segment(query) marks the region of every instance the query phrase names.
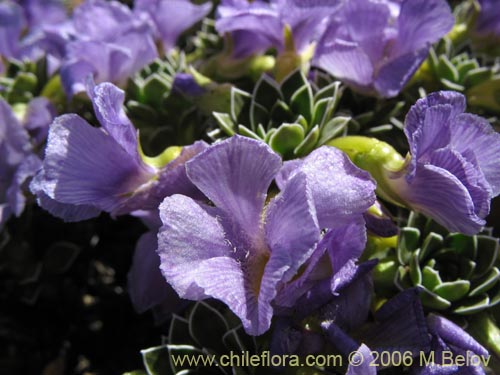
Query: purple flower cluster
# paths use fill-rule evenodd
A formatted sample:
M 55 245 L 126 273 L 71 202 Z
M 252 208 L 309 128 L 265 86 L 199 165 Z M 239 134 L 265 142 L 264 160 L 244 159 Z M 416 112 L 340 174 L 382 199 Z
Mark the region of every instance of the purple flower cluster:
M 382 97 L 392 97 L 397 95 L 426 58 L 431 44 L 435 42 L 452 29 L 454 19 L 446 2 L 439 0 L 409 0 L 398 2 L 392 1 L 355 0 L 346 2 L 341 12 L 335 15 L 317 47 L 315 63 L 332 74 L 365 94 L 376 94 Z
M 175 0 L 138 1 L 133 10 L 117 1 L 91 0 L 85 1 L 74 9 L 71 18 L 68 17 L 62 1 L 54 0 L 47 1 L 31 0 L 15 3 L 10 0 L 0 4 L 0 55 L 9 59 L 24 59 L 35 60 L 46 55 L 49 61 L 49 73 L 55 72 L 59 67 L 66 94 L 71 95 L 85 90 L 85 81 L 90 73 L 97 82 L 112 82 L 119 85 L 124 85 L 128 78 L 153 60 L 159 55 L 155 42 L 160 39 L 166 51 L 173 48 L 177 39 L 182 32 L 203 18 L 211 9 L 211 4 L 195 5 L 187 0 Z M 26 29 L 29 34 L 20 38 Z
M 312 44 L 317 44 L 313 59 L 313 64 L 325 70 L 364 94 L 392 97 L 399 93 L 427 56 L 430 46 L 453 28 L 454 18 L 446 2 L 442 0 L 375 1 L 371 0 L 333 1 L 265 1 L 227 0 L 218 9 L 219 18 L 216 25 L 219 32 L 230 32 L 234 40 L 234 55 L 239 57 L 263 51 L 271 47 L 284 50 L 284 28 L 289 27 L 292 31 L 294 47 L 299 53 Z
M 37 172 L 42 164 L 37 151 L 38 146 L 44 141 L 50 124 L 54 117 L 54 110 L 46 98 L 36 98 L 30 102 L 22 122 L 18 119 L 10 107 L 4 100 L 0 98 L 0 229 L 11 215 L 19 216 L 25 208 L 26 198 L 24 184 Z
M 83 94 L 71 101 L 60 100 L 58 108 L 77 108 L 78 113 L 56 114 L 51 103 L 53 85 L 28 95 L 29 103 L 17 103 L 14 95 L 0 100 L 0 228 L 10 216 L 20 216 L 31 192 L 40 207 L 67 222 L 86 220 L 102 214 L 136 216 L 148 227 L 138 242 L 128 278 L 130 298 L 139 313 L 153 308 L 159 319 L 193 301 L 217 299 L 237 316 L 246 334 L 255 336 L 270 332 L 273 353 L 317 353 L 329 348 L 346 356 L 355 350 L 363 365 L 347 367 L 347 375 L 378 373 L 371 365 L 375 352 L 408 352 L 415 356 L 422 352 L 488 355 L 488 350 L 456 324 L 442 316 L 424 310 L 421 303 L 422 274 L 412 287 L 376 298 L 372 273 L 379 261 L 401 244 L 374 249 L 389 236 L 396 243 L 396 220 L 385 214 L 384 201 L 419 212 L 451 231 L 473 236 L 484 228 L 492 199 L 500 194 L 500 136 L 486 119 L 466 112 L 466 96 L 452 91 L 438 91 L 416 101 L 405 118 L 404 129 L 409 151 L 405 159 L 387 143 L 360 135 L 341 135 L 334 114 L 341 83 L 321 87 L 321 80 L 309 83 L 304 73 L 280 84 L 264 77 L 251 95 L 239 89 L 240 82 L 220 82 L 202 70 L 208 48 L 185 59 L 193 65 L 186 68 L 183 54 L 164 80 L 162 60 L 151 65 L 151 78 L 134 93 L 125 89 L 129 78 L 174 46 L 182 33 L 210 13 L 212 3 L 196 4 L 186 0 L 137 0 L 132 8 L 117 1 L 85 0 L 69 14 L 59 1 L 7 1 L 0 3 L 0 55 L 5 61 L 48 58 L 50 76 L 57 71 L 67 97 L 86 91 L 88 109 Z M 450 31 L 455 21 L 446 0 L 222 0 L 215 12 L 215 28 L 232 45 L 232 63 L 243 69 L 255 54 L 276 52 L 277 56 L 308 56 L 313 75 L 321 68 L 361 94 L 383 98 L 398 96 L 427 56 L 431 45 Z M 138 129 L 151 130 L 143 122 L 171 116 L 202 118 L 209 128 L 213 102 L 232 113 L 216 113 L 227 135 L 249 109 L 252 126 L 239 126 L 248 137 L 234 135 L 219 139 L 185 137 L 185 146 L 171 146 L 155 157 L 144 154 Z M 423 366 L 414 365 L 407 369 L 414 375 L 485 374 L 479 366 L 447 368 L 435 364 Z M 289 142 L 303 148 L 303 157 L 285 161 L 276 151 Z M 138 126 L 133 110 L 154 113 Z M 193 128 L 178 126 L 173 132 L 192 132 Z M 184 100 L 203 97 L 207 101 L 191 100 L 186 110 Z M 416 249 L 412 260 L 424 263 Z M 173 108 L 154 108 L 153 101 Z M 271 128 L 271 116 L 282 127 Z M 266 99 L 276 103 L 268 112 Z

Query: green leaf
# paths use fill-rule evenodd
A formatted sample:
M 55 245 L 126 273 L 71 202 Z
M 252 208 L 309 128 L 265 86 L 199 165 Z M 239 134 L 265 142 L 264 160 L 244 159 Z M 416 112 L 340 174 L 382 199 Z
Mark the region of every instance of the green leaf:
M 453 310 L 454 313 L 461 315 L 471 315 L 476 313 L 485 309 L 489 306 L 490 301 L 489 296 L 485 294 L 486 295 L 479 296 L 474 298 L 468 299 L 458 307 Z
M 475 260 L 478 250 L 478 245 L 476 236 L 469 236 L 459 233 L 453 233 L 448 235 L 445 241 L 445 246 L 452 248 L 459 254 L 465 257 Z
M 250 107 L 250 123 L 252 130 L 255 130 L 258 126 L 260 124 L 264 125 L 264 127 L 267 127 L 270 117 L 270 115 L 265 107 L 252 100 Z
M 416 228 L 406 227 L 401 229 L 398 240 L 398 246 L 397 253 L 400 264 L 404 265 L 409 263 L 411 258 L 411 253 L 417 249 L 419 245 L 420 235 L 420 231 Z
M 158 74 L 154 74 L 145 79 L 144 83 L 143 92 L 145 99 L 146 103 L 151 105 L 154 107 L 160 107 L 166 97 L 170 91 L 171 86 L 169 82 L 162 77 L 162 76 Z
M 237 88 L 233 86 L 230 92 L 231 97 L 231 101 L 230 112 L 232 120 L 236 122 L 236 121 L 247 101 L 251 98 L 250 94 Z
M 399 265 L 397 260 L 394 256 L 390 256 L 380 260 L 374 268 L 372 272 L 374 282 L 377 290 L 387 291 L 391 291 L 394 289 L 393 285 L 395 277 L 397 273 Z
M 451 302 L 454 302 L 459 300 L 466 296 L 470 288 L 470 282 L 467 280 L 458 280 L 450 282 L 444 282 L 439 285 L 433 289 L 433 292 L 439 296 L 442 297 Z
M 329 141 L 338 136 L 344 131 L 349 123 L 350 123 L 351 119 L 350 117 L 343 117 L 339 116 L 332 119 L 323 126 L 323 128 L 320 128 L 320 137 L 318 141 L 318 146 L 324 145 Z
M 55 104 L 65 105 L 66 101 L 66 96 L 62 86 L 61 80 L 59 75 L 55 75 L 46 83 L 41 92 L 40 96 L 46 97 Z
M 420 249 L 418 249 L 412 254 L 410 262 L 410 276 L 414 285 L 418 285 L 422 283 L 422 273 L 419 264 L 419 257 Z
M 295 116 L 286 103 L 279 99 L 272 107 L 270 111 L 270 116 L 272 120 L 275 124 L 289 123 L 294 121 Z
M 156 122 L 158 117 L 157 112 L 150 106 L 137 101 L 131 100 L 127 102 L 126 108 L 129 115 L 134 118 L 138 118 L 142 120 L 148 120 L 152 122 Z
M 225 333 L 229 330 L 229 326 L 223 315 L 214 308 L 202 301 L 194 306 L 189 317 L 189 327 L 191 336 L 201 347 L 212 349 L 219 353 L 223 353 L 225 348 L 224 344 L 222 339 Z M 210 321 L 210 325 L 206 323 Z
M 81 251 L 79 247 L 72 243 L 63 241 L 52 244 L 45 254 L 43 262 L 43 267 L 46 273 L 53 274 L 61 274 L 67 271 L 71 266 L 78 256 Z
M 465 86 L 462 85 L 451 81 L 445 78 L 441 78 L 440 81 L 444 88 L 455 91 L 462 92 L 465 90 Z
M 311 129 L 305 138 L 294 150 L 294 154 L 298 157 L 304 156 L 311 152 L 314 148 L 317 143 L 319 136 L 319 128 L 317 125 Z
M 232 136 L 236 133 L 234 129 L 235 125 L 232 120 L 230 115 L 226 113 L 223 113 L 213 112 L 213 115 L 219 126 L 228 136 Z
M 168 343 L 178 345 L 186 345 L 195 346 L 196 343 L 190 334 L 189 325 L 189 321 L 173 313 L 171 320 L 169 328 Z
M 265 140 L 264 138 L 265 143 L 269 144 L 271 138 L 277 130 L 276 128 L 271 128 L 266 134 Z
M 430 308 L 437 310 L 446 310 L 451 306 L 451 302 L 450 302 L 434 293 L 422 286 L 420 297 L 423 305 Z
M 411 279 L 410 275 L 409 268 L 404 266 L 399 266 L 398 270 L 394 277 L 394 283 L 399 290 L 402 290 L 407 289 L 414 286 Z
M 493 237 L 481 235 L 476 236 L 479 250 L 475 260 L 477 265 L 475 272 L 475 277 L 480 277 L 484 275 L 489 271 L 496 261 L 498 257 L 499 247 L 498 239 Z
M 432 290 L 439 285 L 443 283 L 440 277 L 439 272 L 428 266 L 425 266 L 422 271 L 422 283 L 427 289 Z
M 428 234 L 423 243 L 421 249 L 419 256 L 419 261 L 421 262 L 425 262 L 430 255 L 435 251 L 443 246 L 443 237 L 440 235 L 432 232 Z
M 38 84 L 38 79 L 34 74 L 27 72 L 20 72 L 16 77 L 13 84 L 8 92 L 7 99 L 9 103 L 16 103 L 20 102 L 24 103 L 29 101 L 33 96 Z
M 464 84 L 467 88 L 475 86 L 487 81 L 491 79 L 493 75 L 493 73 L 491 69 L 486 67 L 482 67 L 476 69 L 470 70 L 467 74 L 464 79 Z
M 479 68 L 479 65 L 476 59 L 473 60 L 469 60 L 459 63 L 456 67 L 458 71 L 460 81 L 463 81 L 466 76 L 469 72 Z
M 311 121 L 311 125 L 322 125 L 323 121 L 323 119 L 330 116 L 330 114 L 326 114 L 328 107 L 328 106 L 333 107 L 333 102 L 330 98 L 326 98 L 315 102 L 313 110 L 313 116 Z
M 264 73 L 256 84 L 252 96 L 252 101 L 254 101 L 261 105 L 268 106 L 275 102 L 279 100 L 284 100 L 282 95 L 278 84 L 271 78 Z
M 489 290 L 495 286 L 500 278 L 500 272 L 497 268 L 493 268 L 485 277 L 473 283 L 474 288 L 469 294 L 470 297 L 474 297 L 487 292 Z
M 281 85 L 281 92 L 283 96 L 285 102 L 290 102 L 292 97 L 295 93 L 298 90 L 304 86 L 308 86 L 309 84 L 306 78 L 300 69 L 297 69 L 288 76 L 284 80 Z
M 334 103 L 334 111 L 340 99 L 342 92 L 342 84 L 340 81 L 336 81 L 320 89 L 314 96 L 314 101 L 319 101 L 325 99 L 332 100 Z
M 439 60 L 437 68 L 437 73 L 439 78 L 441 79 L 445 79 L 452 82 L 457 82 L 459 78 L 459 73 L 458 71 L 445 55 L 440 55 L 438 60 Z
M 270 138 L 269 143 L 270 147 L 275 151 L 281 154 L 285 158 L 292 155 L 294 150 L 304 139 L 304 130 L 302 126 L 297 124 L 282 124 Z
M 266 137 L 266 131 L 262 124 L 259 124 L 259 127 L 258 125 L 256 133 L 261 139 L 265 139 Z
M 466 93 L 468 105 L 475 106 L 483 108 L 488 109 L 497 113 L 500 113 L 500 75 L 498 75 L 489 80 L 482 83 L 474 86 L 467 90 Z
M 310 85 L 304 85 L 292 95 L 290 102 L 290 107 L 293 112 L 300 114 L 306 119 L 309 124 L 312 120 L 313 100 L 312 91 Z
M 238 133 L 244 136 L 252 138 L 257 140 L 261 140 L 261 139 L 258 134 L 254 132 L 246 127 L 242 125 L 238 125 Z
M 243 351 L 247 351 L 251 354 L 255 353 L 257 345 L 256 346 L 255 338 L 246 334 L 241 325 L 228 331 L 223 337 L 223 341 L 226 347 L 226 352 L 234 351 L 239 353 Z
M 489 350 L 493 352 L 500 357 L 500 330 L 497 325 L 494 319 L 488 314 L 483 312 L 483 313 L 477 315 L 472 319 L 469 320 L 469 325 L 468 329 L 479 342 L 483 345 Z
M 174 374 L 171 368 L 170 363 L 170 354 L 167 345 L 161 345 L 163 346 L 154 347 L 142 350 L 141 351 L 142 356 L 144 365 L 146 369 L 148 375 L 165 375 Z

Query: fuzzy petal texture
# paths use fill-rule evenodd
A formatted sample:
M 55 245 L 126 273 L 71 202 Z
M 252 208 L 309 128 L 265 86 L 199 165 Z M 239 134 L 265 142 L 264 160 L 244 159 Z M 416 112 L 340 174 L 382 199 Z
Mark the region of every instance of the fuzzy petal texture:
M 366 211 L 375 201 L 375 184 L 368 173 L 356 167 L 344 153 L 334 147 L 324 146 L 313 151 L 299 164 L 290 164 L 294 170 L 284 169 L 280 172 L 279 180 L 284 181 L 287 175 L 290 179 L 295 173 L 302 172 L 306 175 L 308 183 L 311 189 L 318 217 L 319 227 L 324 228 L 332 228 L 349 223 L 353 217 Z
M 64 115 L 57 118 L 52 125 L 50 130 L 43 167 L 43 182 L 41 186 L 47 196 L 60 202 L 75 205 L 92 205 L 106 211 L 113 211 L 119 204 L 123 197 L 133 191 L 135 186 L 141 185 L 151 178 L 151 172 L 140 165 L 110 136 L 101 129 L 92 127 L 81 118 L 75 115 Z
M 187 174 L 190 179 L 212 202 L 236 223 L 240 227 L 235 231 L 244 230 L 248 234 L 250 241 L 257 241 L 261 230 L 260 219 L 268 188 L 281 166 L 281 159 L 265 143 L 257 142 L 245 137 L 236 136 L 214 145 L 190 161 L 186 165 Z
M 198 300 L 210 297 L 216 298 L 224 302 L 242 321 L 243 325 L 247 331 L 259 324 L 256 312 L 257 308 L 255 298 L 245 287 L 247 282 L 240 264 L 234 257 L 233 250 L 225 238 L 223 228 L 214 215 L 210 214 L 210 207 L 198 203 L 187 197 L 179 195 L 175 195 L 165 199 L 160 206 L 160 216 L 163 224 L 158 234 L 158 253 L 161 259 L 161 269 L 164 276 L 182 298 Z
M 423 48 L 427 47 L 436 41 L 436 36 L 442 36 L 449 32 L 456 22 L 449 6 L 445 1 L 437 0 L 407 0 L 402 3 L 398 21 L 399 31 L 395 49 L 399 54 L 403 54 Z
M 464 153 L 468 150 L 472 151 L 478 163 L 481 170 L 491 187 L 493 196 L 500 195 L 500 168 L 498 168 L 500 161 L 500 134 L 494 130 L 490 124 L 483 118 L 472 114 L 465 113 L 458 115 L 451 129 L 451 146 L 459 152 Z

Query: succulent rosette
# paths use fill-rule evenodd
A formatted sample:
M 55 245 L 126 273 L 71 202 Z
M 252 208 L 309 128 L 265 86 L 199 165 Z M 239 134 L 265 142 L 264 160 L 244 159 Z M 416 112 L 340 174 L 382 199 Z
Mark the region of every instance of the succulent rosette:
M 269 144 L 272 149 L 287 159 L 299 157 L 306 155 L 341 133 L 346 127 L 351 117 L 336 114 L 337 106 L 341 99 L 343 88 L 337 80 L 319 90 L 315 88 L 313 83 L 308 80 L 300 70 L 296 70 L 279 83 L 265 75 L 257 82 L 252 94 L 236 92 L 231 96 L 230 109 L 225 113 L 214 110 L 213 115 L 220 128 L 209 133 L 212 137 L 217 138 L 239 134 L 263 141 Z

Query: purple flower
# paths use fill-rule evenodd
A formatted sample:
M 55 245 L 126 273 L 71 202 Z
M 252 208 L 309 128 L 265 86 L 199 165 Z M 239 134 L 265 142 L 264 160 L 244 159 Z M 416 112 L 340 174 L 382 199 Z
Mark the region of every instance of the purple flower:
M 477 18 L 474 32 L 481 36 L 493 36 L 500 37 L 500 5 L 497 1 L 493 0 L 479 0 L 481 8 L 478 18 Z
M 28 24 L 30 29 L 36 28 L 37 29 L 42 29 L 49 26 L 62 23 L 67 20 L 67 14 L 63 0 L 17 0 L 23 6 Z
M 290 27 L 293 35 L 293 40 L 296 51 L 300 52 L 313 42 L 317 40 L 326 27 L 329 15 L 337 8 L 340 1 L 333 1 L 322 0 L 318 1 L 308 0 L 276 0 L 268 2 L 258 0 L 250 2 L 246 0 L 223 0 L 217 11 L 219 16 L 216 22 L 216 28 L 219 33 L 231 32 L 234 44 L 233 56 L 238 57 L 245 57 L 255 53 L 261 52 L 273 47 L 281 51 L 284 47 L 284 32 L 285 26 Z
M 23 126 L 28 132 L 35 147 L 39 147 L 46 141 L 50 124 L 56 116 L 56 112 L 54 107 L 48 99 L 44 97 L 38 97 L 33 99 L 29 102 L 23 122 Z
M 35 60 L 47 55 L 50 75 L 57 68 L 64 53 L 64 43 L 67 39 L 63 31 L 66 27 L 67 15 L 62 1 L 52 0 L 47 1 L 35 0 L 27 0 L 16 3 L 9 1 L 0 3 L 0 54 L 7 58 L 20 60 L 24 59 Z
M 303 161 L 306 166 L 282 185 L 279 194 L 267 200 L 269 186 L 281 169 L 281 158 L 262 142 L 239 136 L 235 136 L 212 146 L 186 164 L 187 175 L 196 187 L 209 198 L 213 206 L 179 195 L 166 198 L 160 207 L 160 216 L 163 223 L 158 236 L 158 249 L 161 259 L 161 269 L 165 277 L 182 298 L 200 300 L 211 297 L 221 300 L 240 318 L 246 331 L 253 335 L 263 334 L 269 327 L 273 311 L 272 302 L 277 294 L 279 286 L 291 280 L 298 270 L 311 255 L 321 238 L 321 229 L 337 225 L 361 214 L 374 202 L 374 185 L 366 173 L 356 168 L 344 155 L 333 148 L 325 147 L 316 150 Z
M 19 45 L 19 38 L 23 29 L 25 26 L 25 21 L 22 8 L 19 5 L 9 1 L 0 3 L 0 55 L 9 58 L 15 57 L 19 55 L 20 46 Z
M 275 305 L 280 307 L 279 314 L 292 315 L 299 321 L 312 314 L 319 314 L 323 316 L 335 317 L 336 322 L 342 322 L 347 327 L 357 326 L 363 323 L 368 315 L 373 288 L 370 271 L 376 264 L 376 260 L 359 264 L 355 264 L 366 246 L 366 230 L 362 215 L 353 216 L 350 224 L 337 226 L 326 233 L 307 262 L 301 275 L 281 288 L 275 300 Z
M 61 76 L 65 90 L 69 94 L 85 91 L 85 83 L 88 75 L 92 74 L 97 82 L 109 81 L 122 86 L 131 75 L 138 71 L 157 57 L 157 51 L 154 43 L 152 26 L 146 20 L 138 18 L 128 7 L 115 1 L 89 0 L 75 9 L 73 16 L 73 40 L 67 44 L 65 60 L 61 68 Z
M 316 66 L 324 69 L 356 90 L 366 94 L 377 95 L 383 97 L 392 97 L 398 94 L 427 56 L 430 45 L 438 40 L 450 30 L 454 23 L 454 18 L 445 0 L 405 0 L 399 1 L 351 0 L 345 2 L 341 10 L 335 15 L 317 47 L 314 62 Z
M 134 10 L 138 13 L 145 12 L 153 20 L 156 34 L 162 42 L 165 51 L 171 50 L 175 45 L 176 41 L 182 32 L 189 28 L 202 19 L 210 12 L 212 5 L 209 1 L 200 5 L 196 5 L 187 0 L 139 0 L 135 2 Z
M 177 312 L 186 306 L 188 301 L 180 299 L 171 286 L 166 283 L 160 270 L 160 258 L 156 251 L 157 247 L 157 235 L 158 229 L 161 225 L 157 210 L 152 211 L 137 211 L 132 214 L 140 218 L 148 228 L 148 232 L 142 235 L 136 245 L 132 265 L 128 274 L 128 289 L 132 303 L 138 313 L 142 313 L 148 310 L 152 310 L 156 321 L 160 322 L 171 316 L 171 313 Z
M 183 95 L 188 96 L 192 96 L 197 97 L 195 96 L 203 95 L 207 90 L 198 83 L 192 74 L 186 73 L 177 73 L 174 78 L 172 86 L 172 92 Z
M 2 99 L 0 99 L 0 227 L 4 224 L 7 219 L 12 215 L 20 216 L 24 209 L 26 200 L 23 186 L 26 181 L 34 175 L 41 165 L 41 161 L 35 153 L 28 133 L 15 116 L 9 105 Z M 31 123 L 28 117 L 27 121 L 28 127 Z
M 484 219 L 489 211 L 491 198 L 500 194 L 500 136 L 484 118 L 467 113 L 463 113 L 466 107 L 465 96 L 455 92 L 440 91 L 417 101 L 406 117 L 404 130 L 410 146 L 411 158 L 404 170 L 388 179 L 394 192 L 413 209 L 431 217 L 451 231 L 457 231 L 467 234 L 477 233 L 485 223 Z
M 434 358 L 434 362 L 424 365 L 419 365 L 415 364 L 413 374 L 418 375 L 440 375 L 459 374 L 484 375 L 486 374 L 480 362 L 480 356 L 484 360 L 488 360 L 489 354 L 487 350 L 461 328 L 452 322 L 438 315 L 430 314 L 427 318 L 427 324 L 432 338 L 431 345 L 430 358 Z M 453 355 L 452 360 L 458 355 L 467 358 L 467 364 L 461 365 L 450 362 L 450 353 Z M 477 359 L 472 359 L 473 355 Z
M 184 147 L 180 155 L 166 165 L 154 166 L 146 163 L 140 155 L 137 132 L 123 110 L 124 92 L 108 82 L 89 88 L 89 95 L 92 100 L 97 117 L 102 127 L 98 128 L 93 127 L 80 117 L 73 114 L 64 115 L 56 118 L 50 128 L 43 167 L 31 184 L 32 191 L 37 195 L 39 204 L 53 214 L 69 221 L 79 220 L 95 216 L 102 210 L 115 215 L 123 214 L 142 209 L 146 210 L 155 209 L 165 196 L 175 193 L 182 193 L 195 196 L 199 193 L 186 177 L 183 164 L 206 147 L 204 142 L 198 142 L 191 146 Z
M 402 353 L 411 353 L 416 362 L 421 352 L 427 352 L 430 348 L 429 330 L 427 326 L 417 289 L 408 289 L 393 297 L 374 313 L 374 323 L 366 323 L 361 330 L 361 324 L 347 329 L 334 318 L 322 322 L 321 326 L 329 342 L 343 355 L 348 356 L 356 350 L 363 360 L 358 360 L 359 366 L 349 365 L 346 375 L 356 375 L 377 374 L 376 367 L 372 365 L 377 362 L 372 352 Z M 352 338 L 350 334 L 355 335 L 361 343 Z

